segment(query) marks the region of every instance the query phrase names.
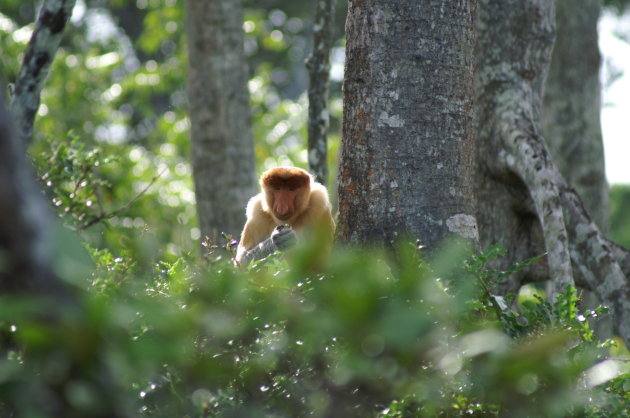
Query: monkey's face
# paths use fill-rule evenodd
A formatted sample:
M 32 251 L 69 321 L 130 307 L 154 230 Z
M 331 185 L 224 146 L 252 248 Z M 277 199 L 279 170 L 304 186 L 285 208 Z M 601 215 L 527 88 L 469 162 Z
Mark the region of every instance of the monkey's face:
M 275 217 L 280 221 L 287 222 L 295 216 L 300 206 L 301 195 L 304 190 L 303 188 L 293 187 L 283 187 L 277 186 L 271 190 L 273 198 L 272 210 Z
M 290 224 L 299 217 L 306 207 L 310 193 L 310 187 L 311 177 L 307 172 L 301 169 L 293 167 L 278 167 L 265 172 L 261 177 L 261 185 L 265 193 L 266 203 L 271 210 L 274 217 L 278 221 Z

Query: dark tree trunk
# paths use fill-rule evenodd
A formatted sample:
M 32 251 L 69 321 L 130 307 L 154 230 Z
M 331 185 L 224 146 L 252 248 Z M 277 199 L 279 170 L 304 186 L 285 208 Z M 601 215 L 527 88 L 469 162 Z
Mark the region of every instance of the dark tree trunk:
M 543 262 L 510 277 L 498 290 L 515 292 L 525 281 L 552 279 L 556 293 L 563 290 L 566 285 L 575 283 L 596 293 L 600 300 L 612 308 L 616 330 L 630 347 L 630 286 L 627 279 L 628 253 L 605 239 L 584 208 L 580 198 L 566 182 L 554 164 L 541 134 L 541 112 L 543 89 L 554 40 L 554 2 L 546 0 L 484 0 L 480 6 L 478 24 L 478 39 L 476 51 L 476 108 L 478 174 L 480 241 L 483 246 L 499 242 L 508 248 L 508 256 L 500 267 L 506 267 L 531 256 L 545 252 L 547 256 Z
M 68 298 L 70 294 L 53 270 L 51 264 L 51 246 L 50 231 L 53 220 L 41 193 L 35 185 L 34 176 L 28 169 L 24 149 L 24 144 L 16 140 L 10 116 L 4 105 L 4 95 L 0 92 L 0 264 L 0 293 L 28 293 Z
M 191 125 L 191 151 L 199 224 L 202 236 L 210 238 L 210 242 L 218 242 L 221 232 L 238 235 L 245 221 L 245 207 L 248 199 L 256 193 L 253 140 L 251 135 L 249 97 L 247 88 L 248 72 L 243 50 L 243 36 L 242 27 L 243 17 L 242 2 L 238 0 L 186 0 L 186 31 L 188 39 L 189 63 L 188 94 Z
M 53 221 L 42 195 L 35 185 L 34 174 L 29 171 L 26 159 L 26 147 L 32 138 L 34 118 L 40 103 L 40 95 L 63 34 L 63 30 L 70 18 L 75 0 L 47 1 L 42 5 L 15 84 L 15 93 L 10 114 L 5 107 L 4 85 L 0 95 L 0 291 L 30 293 L 56 296 L 67 300 L 71 299 L 68 289 L 54 272 L 51 263 L 51 245 L 50 232 Z
M 474 242 L 477 238 L 477 227 L 474 214 L 473 181 L 473 60 L 475 0 L 421 2 L 414 0 L 351 0 L 345 30 L 347 39 L 342 142 L 339 181 L 339 235 L 342 241 L 367 244 L 390 243 L 405 234 L 418 239 L 429 248 L 434 248 L 447 237 L 458 236 Z

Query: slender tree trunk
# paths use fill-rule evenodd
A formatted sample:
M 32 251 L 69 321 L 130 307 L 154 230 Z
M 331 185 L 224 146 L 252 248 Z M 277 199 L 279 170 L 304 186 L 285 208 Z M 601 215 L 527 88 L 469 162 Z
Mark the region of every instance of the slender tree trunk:
M 34 31 L 26 50 L 16 83 L 11 113 L 5 107 L 4 85 L 0 93 L 0 259 L 0 292 L 13 292 L 36 293 L 60 297 L 67 301 L 72 299 L 68 289 L 54 272 L 51 263 L 51 226 L 54 221 L 42 196 L 35 184 L 33 174 L 29 171 L 26 159 L 26 147 L 32 138 L 34 117 L 39 106 L 41 93 L 66 25 L 70 18 L 75 0 L 47 0 L 42 4 Z
M 474 214 L 473 181 L 473 65 L 475 0 L 420 2 L 416 0 L 350 0 L 346 27 L 347 48 L 344 87 L 344 110 L 339 185 L 339 235 L 342 240 L 357 243 L 391 243 L 403 234 L 411 235 L 432 249 L 449 236 L 458 236 L 474 242 L 477 238 L 477 227 Z
M 241 0 L 186 0 L 186 27 L 188 41 L 189 63 L 188 94 L 191 125 L 191 153 L 197 203 L 197 210 L 202 237 L 208 237 L 211 242 L 218 242 L 221 232 L 238 235 L 245 221 L 245 207 L 248 199 L 256 193 L 254 162 L 254 151 L 251 130 L 249 97 L 247 88 L 248 72 L 243 50 L 243 34 L 242 29 L 243 13 Z
M 329 124 L 328 93 L 330 62 L 330 55 L 333 39 L 335 0 L 318 0 L 314 28 L 313 51 L 307 62 L 307 67 L 309 71 L 309 87 L 308 91 L 309 105 L 308 140 L 308 155 L 309 169 L 320 183 L 326 185 L 328 180 L 327 141 L 327 136 Z
M 568 183 L 575 187 L 592 218 L 602 231 L 608 231 L 608 185 L 606 180 L 603 145 L 600 121 L 601 101 L 601 89 L 599 74 L 601 58 L 598 45 L 597 26 L 600 10 L 600 0 L 556 0 L 557 16 L 557 35 L 552 57 L 549 76 L 545 86 L 542 119 L 544 135 L 554 162 Z
M 16 124 L 18 139 L 26 145 L 32 140 L 34 118 L 40 104 L 40 95 L 62 37 L 64 29 L 71 16 L 76 0 L 45 0 L 41 7 L 35 29 L 27 47 L 17 80 L 15 84 L 15 91 L 12 106 L 12 111 Z
M 511 277 L 500 287 L 499 291 L 516 291 L 523 282 L 551 278 L 558 293 L 566 285 L 575 283 L 596 293 L 600 300 L 612 308 L 616 330 L 630 347 L 630 286 L 628 280 L 628 252 L 619 247 L 614 246 L 603 236 L 584 208 L 578 195 L 565 181 L 553 162 L 541 134 L 541 110 L 543 89 L 554 39 L 554 3 L 547 0 L 484 0 L 481 4 L 478 22 L 478 39 L 476 53 L 476 110 L 478 173 L 480 240 L 483 246 L 499 242 L 508 246 L 508 256 L 503 262 L 504 267 L 538 253 L 547 252 L 546 263 L 538 264 Z

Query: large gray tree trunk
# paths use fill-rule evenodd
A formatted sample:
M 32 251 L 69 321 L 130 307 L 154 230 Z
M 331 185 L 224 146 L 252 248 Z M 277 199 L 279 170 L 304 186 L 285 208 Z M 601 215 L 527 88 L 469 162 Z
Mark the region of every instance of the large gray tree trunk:
M 588 214 L 575 191 L 568 185 L 554 164 L 541 134 L 541 112 L 543 89 L 554 39 L 554 2 L 547 0 L 483 0 L 479 11 L 476 55 L 476 106 L 478 173 L 480 240 L 483 246 L 499 242 L 508 248 L 508 256 L 500 267 L 507 267 L 530 256 L 546 252 L 547 256 L 543 262 L 510 277 L 501 287 L 500 291 L 516 291 L 524 281 L 552 279 L 557 293 L 566 285 L 575 283 L 596 293 L 600 300 L 612 308 L 616 330 L 630 347 L 630 286 L 627 278 L 630 271 L 628 252 L 606 240 Z
M 477 239 L 477 227 L 474 215 L 473 178 L 473 155 L 472 56 L 476 0 L 458 1 L 447 0 L 427 2 L 412 0 L 352 0 L 349 4 L 346 32 L 347 43 L 344 88 L 344 106 L 339 184 L 339 236 L 342 241 L 367 244 L 390 243 L 406 233 L 433 249 L 448 236 L 460 236 L 472 241 Z
M 568 183 L 576 189 L 593 220 L 604 233 L 609 230 L 608 185 L 605 174 L 604 152 L 600 120 L 601 102 L 601 84 L 599 79 L 601 56 L 599 51 L 597 27 L 600 12 L 600 0 L 556 0 L 556 12 L 557 34 L 543 100 L 542 124 L 543 134 L 554 162 Z M 600 337 L 610 337 L 612 330 L 612 321 L 600 319 L 594 325 Z M 586 307 L 593 308 L 601 302 L 592 292 L 583 291 L 583 300 Z
M 600 11 L 600 0 L 556 0 L 557 34 L 543 101 L 542 123 L 544 136 L 554 162 L 568 183 L 575 188 L 594 221 L 604 231 L 608 231 L 608 186 L 605 174 L 604 154 L 600 121 L 601 99 L 601 86 L 599 75 L 601 58 L 598 45 L 597 25 Z
M 199 222 L 202 237 L 208 237 L 213 242 L 218 242 L 221 231 L 238 236 L 245 220 L 245 207 L 248 199 L 256 193 L 254 151 L 251 130 L 249 97 L 247 88 L 248 72 L 243 49 L 243 34 L 242 29 L 243 13 L 241 0 L 186 0 L 186 29 L 189 58 L 188 92 L 189 112 L 191 123 L 191 153 Z

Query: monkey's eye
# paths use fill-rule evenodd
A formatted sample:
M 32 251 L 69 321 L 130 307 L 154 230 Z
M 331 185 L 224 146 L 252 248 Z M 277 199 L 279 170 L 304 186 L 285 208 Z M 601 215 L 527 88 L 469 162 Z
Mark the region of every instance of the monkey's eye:
M 281 187 L 279 186 L 273 186 L 273 189 L 277 191 L 281 190 Z
M 294 191 L 298 188 L 295 186 L 290 186 L 289 189 L 289 191 Z

